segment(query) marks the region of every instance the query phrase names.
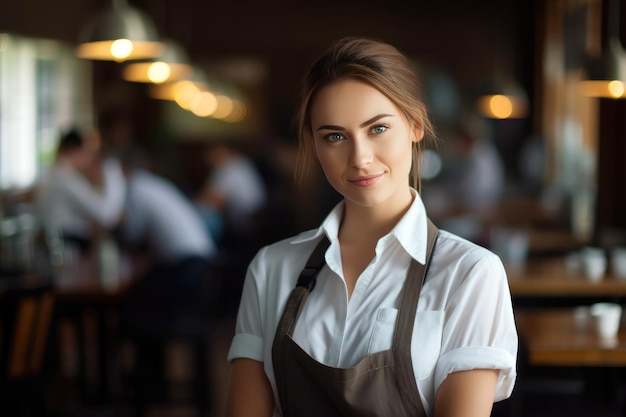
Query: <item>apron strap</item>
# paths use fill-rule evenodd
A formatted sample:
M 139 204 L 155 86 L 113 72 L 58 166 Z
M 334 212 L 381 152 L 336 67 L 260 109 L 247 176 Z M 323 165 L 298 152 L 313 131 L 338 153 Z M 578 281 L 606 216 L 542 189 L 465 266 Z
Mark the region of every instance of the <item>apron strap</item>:
M 278 392 L 286 392 L 283 384 L 287 380 L 286 373 L 286 356 L 284 352 L 284 343 L 282 339 L 288 337 L 292 336 L 295 325 L 310 293 L 313 289 L 315 285 L 317 276 L 325 264 L 324 255 L 330 243 L 327 237 L 324 235 L 310 256 L 305 267 L 300 274 L 296 286 L 291 292 L 284 309 L 285 312 L 291 311 L 295 311 L 295 314 L 287 314 L 283 313 L 276 330 L 272 350 L 272 357 L 275 373 L 281 373 L 275 377 Z M 284 414 L 288 409 L 286 396 L 280 396 L 281 407 Z
M 428 219 L 428 232 L 427 249 L 425 265 L 421 265 L 413 259 L 403 288 L 399 314 L 394 333 L 393 349 L 396 362 L 396 375 L 398 388 L 405 407 L 409 415 L 425 415 L 423 405 L 420 398 L 415 398 L 415 393 L 419 392 L 415 377 L 411 355 L 411 342 L 419 298 L 434 249 L 438 234 L 438 228 Z

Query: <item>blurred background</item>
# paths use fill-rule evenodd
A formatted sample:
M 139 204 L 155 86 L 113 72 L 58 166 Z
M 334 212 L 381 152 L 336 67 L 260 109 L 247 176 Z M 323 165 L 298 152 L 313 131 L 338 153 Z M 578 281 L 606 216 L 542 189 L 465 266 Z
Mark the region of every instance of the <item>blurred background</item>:
M 4 0 L 0 6 L 0 204 L 3 297 L 2 370 L 15 361 L 13 343 L 24 342 L 23 350 L 42 354 L 22 386 L 13 378 L 3 378 L 22 400 L 6 400 L 11 415 L 221 415 L 227 372 L 225 360 L 245 267 L 259 246 L 316 226 L 340 198 L 315 171 L 301 189 L 293 181 L 297 142 L 291 122 L 301 79 L 308 65 L 336 38 L 362 35 L 391 43 L 409 56 L 419 75 L 440 143 L 425 152 L 421 192 L 431 218 L 442 227 L 496 251 L 505 262 L 513 284 L 533 277 L 535 261 L 549 278 L 565 277 L 553 292 L 512 289 L 516 308 L 574 307 L 608 299 L 620 303 L 626 294 L 615 266 L 602 271 L 603 281 L 620 284 L 605 291 L 570 290 L 565 261 L 586 247 L 601 248 L 606 260 L 626 244 L 626 100 L 626 51 L 626 7 L 621 0 L 386 1 L 214 2 L 192 0 L 66 0 L 55 2 Z M 170 223 L 187 216 L 205 228 L 208 261 L 201 288 L 208 294 L 199 317 L 196 310 L 176 323 L 158 323 L 159 330 L 133 327 L 123 320 L 129 296 L 154 265 L 163 265 L 172 251 L 151 246 L 162 223 L 147 224 L 138 246 L 128 236 L 128 208 L 119 207 L 115 222 L 101 222 L 88 237 L 88 246 L 75 248 L 62 230 L 50 230 L 52 211 L 39 201 L 40 192 L 54 175 L 60 141 L 72 129 L 97 151 L 91 165 L 101 167 L 110 159 L 118 160 L 128 184 L 121 194 L 135 192 L 128 173 L 129 160 L 164 184 L 146 213 L 173 195 L 178 208 L 163 208 Z M 546 398 L 561 404 L 563 392 L 581 398 L 572 412 L 596 405 L 597 396 L 582 397 L 598 380 L 595 372 L 607 364 L 527 364 L 523 365 L 548 380 L 558 377 L 561 389 Z M 11 333 L 20 329 L 20 296 L 35 289 L 50 289 L 54 304 L 30 314 L 45 319 L 30 333 L 36 348 Z M 189 404 L 156 406 L 169 393 L 140 359 L 154 356 L 169 358 L 158 362 L 170 380 L 192 382 L 175 400 L 196 399 Z M 553 408 L 525 410 L 520 401 L 497 406 L 495 413 L 525 415 L 562 415 Z M 87 179 L 107 196 L 106 167 Z M 611 413 L 621 408 L 622 393 L 602 402 Z M 91 206 L 116 205 L 104 196 Z M 172 231 L 166 240 L 178 242 L 180 231 Z M 619 371 L 614 380 L 613 388 L 622 386 Z

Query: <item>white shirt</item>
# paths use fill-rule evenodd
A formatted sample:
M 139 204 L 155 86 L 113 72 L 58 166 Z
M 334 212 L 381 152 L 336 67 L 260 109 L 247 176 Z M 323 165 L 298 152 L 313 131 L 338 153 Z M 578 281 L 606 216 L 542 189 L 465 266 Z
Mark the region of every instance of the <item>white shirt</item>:
M 132 173 L 129 182 L 129 190 L 125 221 L 123 227 L 123 237 L 132 243 L 147 241 L 150 247 L 161 260 L 168 261 L 175 261 L 188 256 L 198 256 L 210 259 L 215 253 L 216 249 L 199 215 L 189 200 L 172 184 L 166 180 L 148 172 L 137 170 Z
M 262 248 L 250 264 L 246 278 L 234 337 L 228 356 L 229 360 L 242 357 L 262 361 L 275 395 L 274 416 L 281 416 L 272 363 L 272 347 L 275 331 L 287 299 L 307 259 L 324 232 L 332 243 L 325 254 L 326 264 L 318 276 L 316 285 L 308 299 L 296 326 L 293 338 L 307 353 L 320 362 L 332 367 L 352 367 L 365 356 L 391 347 L 401 290 L 412 257 L 421 263 L 425 262 L 427 218 L 421 198 L 414 192 L 416 197 L 410 209 L 389 234 L 379 240 L 374 258 L 358 279 L 349 302 L 343 277 L 338 236 L 338 230 L 343 210 L 343 201 L 334 209 L 319 228 Z M 500 259 L 490 251 L 441 229 L 420 298 L 413 333 L 412 355 L 414 372 L 423 404 L 428 415 L 432 415 L 435 393 L 450 372 L 482 368 L 500 370 L 494 402 L 504 399 L 511 394 L 516 376 L 517 336 L 507 279 Z
M 126 185 L 119 162 L 113 159 L 106 159 L 103 164 L 103 189 L 99 190 L 93 187 L 79 172 L 68 166 L 56 165 L 52 166 L 45 179 L 37 189 L 37 204 L 41 217 L 48 226 L 80 237 L 87 238 L 91 237 L 91 223 L 93 222 L 107 228 L 115 226 L 119 220 L 123 208 L 126 191 Z
M 225 198 L 227 202 L 226 212 L 229 220 L 236 223 L 241 222 L 247 222 L 250 215 L 254 214 L 258 210 L 265 204 L 266 198 L 266 192 L 263 180 L 252 162 L 246 158 L 241 156 L 235 156 L 225 164 L 216 169 L 209 179 L 209 186 L 219 191 Z

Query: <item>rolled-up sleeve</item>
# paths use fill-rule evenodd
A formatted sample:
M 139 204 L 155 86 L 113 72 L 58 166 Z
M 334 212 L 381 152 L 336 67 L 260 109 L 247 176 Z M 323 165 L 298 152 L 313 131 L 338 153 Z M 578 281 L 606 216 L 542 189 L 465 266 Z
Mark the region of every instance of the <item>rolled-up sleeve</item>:
M 264 342 L 263 319 L 261 312 L 259 288 L 256 281 L 258 275 L 259 265 L 259 255 L 257 255 L 250 265 L 247 272 L 244 284 L 236 323 L 235 332 L 228 355 L 228 361 L 239 358 L 247 358 L 260 361 L 264 361 Z
M 510 397 L 516 378 L 516 363 L 518 344 L 518 338 L 513 313 L 511 298 L 505 271 L 500 259 L 492 253 L 482 252 L 466 271 L 466 275 L 461 284 L 450 297 L 446 310 L 446 316 L 442 338 L 442 351 L 435 370 L 435 388 L 437 389 L 450 373 L 475 369 L 496 369 L 500 371 L 495 394 L 494 402 Z

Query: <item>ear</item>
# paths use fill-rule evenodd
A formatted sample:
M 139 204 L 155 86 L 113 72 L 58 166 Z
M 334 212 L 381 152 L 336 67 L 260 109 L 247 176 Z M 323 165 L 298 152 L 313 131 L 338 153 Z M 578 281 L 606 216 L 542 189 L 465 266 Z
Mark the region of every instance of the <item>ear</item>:
M 412 131 L 411 140 L 416 143 L 421 141 L 423 139 L 424 135 L 424 130 L 423 126 L 413 121 L 412 126 Z

